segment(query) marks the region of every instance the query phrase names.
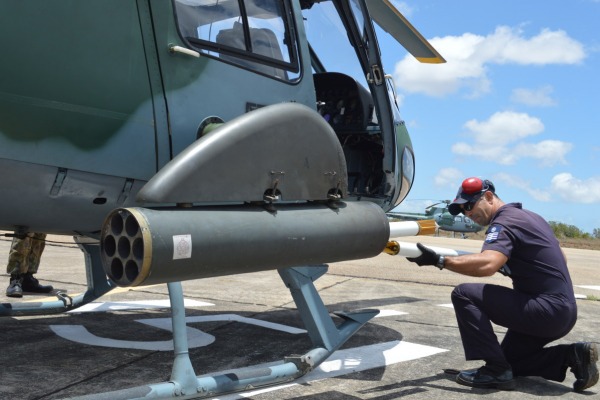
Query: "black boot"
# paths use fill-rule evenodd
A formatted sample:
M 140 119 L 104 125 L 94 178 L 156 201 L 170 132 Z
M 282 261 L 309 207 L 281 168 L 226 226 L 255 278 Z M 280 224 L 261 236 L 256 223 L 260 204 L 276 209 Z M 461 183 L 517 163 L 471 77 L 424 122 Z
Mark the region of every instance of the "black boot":
M 9 287 L 6 290 L 6 296 L 11 297 L 20 298 L 23 296 L 22 281 L 23 280 L 22 275 L 11 275 Z
M 48 293 L 52 292 L 53 288 L 51 285 L 40 285 L 39 281 L 30 273 L 25 273 L 27 274 L 22 275 L 22 290 L 26 292 L 41 293 Z
M 581 392 L 590 387 L 594 386 L 599 381 L 599 372 L 595 363 L 598 361 L 598 351 L 595 343 L 581 342 L 570 345 L 567 355 L 567 363 L 577 380 L 573 383 L 574 391 Z
M 512 373 L 512 369 L 507 369 L 503 372 L 499 373 L 490 369 L 486 366 L 479 368 L 480 369 L 461 371 L 456 378 L 456 382 L 462 385 L 478 388 L 492 389 L 505 390 L 509 391 L 515 389 L 516 383 Z

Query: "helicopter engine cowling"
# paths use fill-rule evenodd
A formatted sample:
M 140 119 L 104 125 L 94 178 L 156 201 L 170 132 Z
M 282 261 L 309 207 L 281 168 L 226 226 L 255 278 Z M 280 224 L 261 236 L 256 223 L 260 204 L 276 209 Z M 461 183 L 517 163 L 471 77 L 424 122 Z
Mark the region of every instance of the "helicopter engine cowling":
M 381 208 L 371 203 L 338 202 L 335 207 L 316 202 L 310 203 L 278 205 L 277 210 L 269 210 L 259 205 L 251 205 L 186 208 L 124 208 L 114 210 L 107 218 L 103 226 L 101 238 L 101 254 L 106 274 L 119 286 L 128 287 L 261 271 L 297 266 L 318 264 L 371 257 L 380 254 L 387 244 L 390 232 L 387 217 Z

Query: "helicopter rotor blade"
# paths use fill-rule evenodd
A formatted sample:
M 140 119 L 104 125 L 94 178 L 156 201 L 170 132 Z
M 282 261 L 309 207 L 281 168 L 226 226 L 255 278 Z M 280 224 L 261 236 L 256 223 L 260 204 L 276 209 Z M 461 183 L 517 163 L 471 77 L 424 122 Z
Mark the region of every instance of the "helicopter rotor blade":
M 393 37 L 411 54 L 421 63 L 445 63 L 446 61 L 441 55 L 417 30 L 395 7 L 389 0 L 367 0 L 367 6 L 369 11 L 376 23 Z

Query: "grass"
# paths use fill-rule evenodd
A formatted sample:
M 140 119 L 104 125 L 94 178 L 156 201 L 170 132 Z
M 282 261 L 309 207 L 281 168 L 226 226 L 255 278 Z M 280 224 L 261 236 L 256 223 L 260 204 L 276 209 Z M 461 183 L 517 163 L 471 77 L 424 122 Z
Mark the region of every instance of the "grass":
M 562 247 L 566 248 L 570 248 L 592 250 L 600 251 L 600 239 L 592 239 L 594 238 L 586 239 L 560 238 L 559 237 L 559 241 Z M 485 232 L 483 230 L 476 233 L 471 233 L 467 234 L 467 239 L 480 240 L 484 240 L 485 236 Z M 445 236 L 452 237 L 452 233 L 448 232 L 440 231 L 440 236 Z M 461 237 L 457 233 L 456 238 Z

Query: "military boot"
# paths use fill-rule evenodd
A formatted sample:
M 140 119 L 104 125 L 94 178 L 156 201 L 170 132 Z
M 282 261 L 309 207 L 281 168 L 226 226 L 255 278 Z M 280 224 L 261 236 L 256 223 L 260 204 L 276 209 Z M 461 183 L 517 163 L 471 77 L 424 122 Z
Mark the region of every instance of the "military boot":
M 594 386 L 599 381 L 599 372 L 596 363 L 598 360 L 598 349 L 594 343 L 580 342 L 571 345 L 567 354 L 567 364 L 571 369 L 575 376 L 576 380 L 573 385 L 574 391 L 581 392 L 590 387 Z
M 11 275 L 9 287 L 6 290 L 6 296 L 10 297 L 21 298 L 23 295 L 22 282 L 23 278 L 22 275 Z
M 478 388 L 490 389 L 507 390 L 507 391 L 514 390 L 516 386 L 516 381 L 513 376 L 512 369 L 507 369 L 501 372 L 494 371 L 485 366 L 478 369 L 462 371 L 456 376 L 456 382 L 462 385 Z
M 50 285 L 40 285 L 39 281 L 30 273 L 27 273 L 22 276 L 22 282 L 21 286 L 23 291 L 27 292 L 40 293 L 50 293 L 54 288 Z

